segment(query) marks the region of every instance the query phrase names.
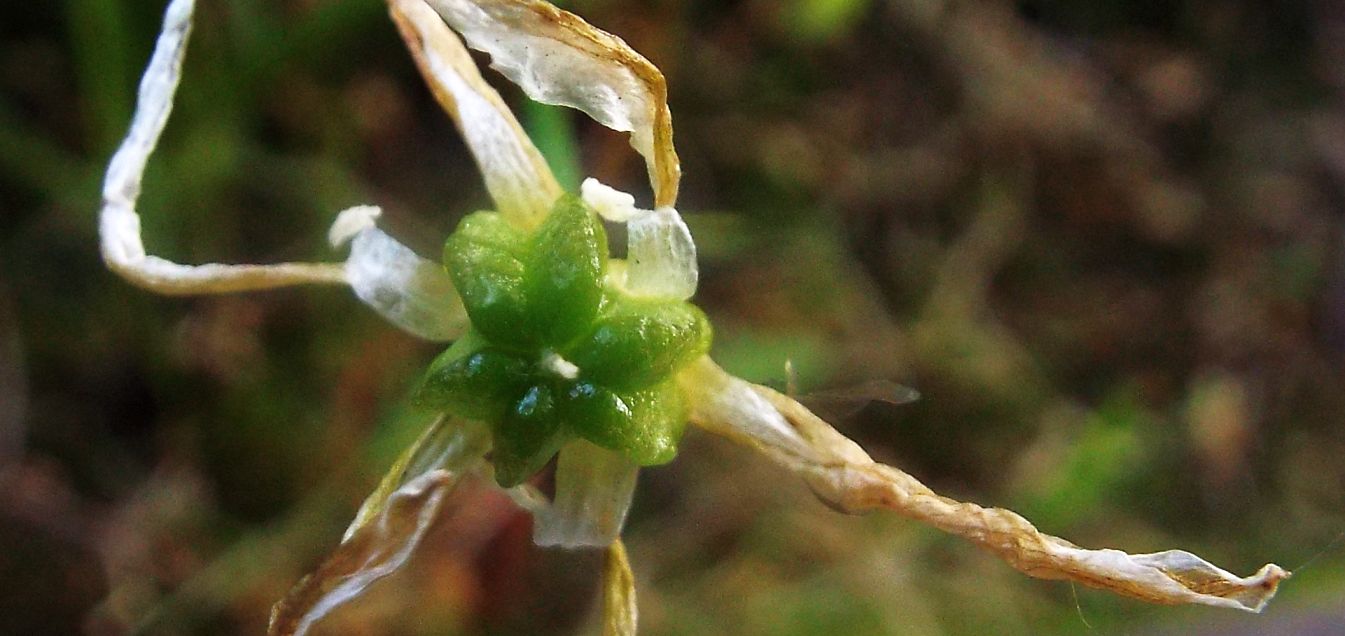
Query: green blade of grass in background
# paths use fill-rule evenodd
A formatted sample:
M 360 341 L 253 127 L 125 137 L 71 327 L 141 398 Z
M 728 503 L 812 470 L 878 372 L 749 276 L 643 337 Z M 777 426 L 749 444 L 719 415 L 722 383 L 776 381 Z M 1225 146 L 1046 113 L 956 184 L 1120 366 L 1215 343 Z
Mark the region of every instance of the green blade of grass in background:
M 99 156 L 109 153 L 120 142 L 131 112 L 135 72 L 129 59 L 130 46 L 122 5 L 116 0 L 68 0 L 65 5 L 77 84 L 84 107 L 83 116 L 92 153 Z
M 526 131 L 548 163 L 560 185 L 568 191 L 577 192 L 583 174 L 575 135 L 572 111 L 561 107 L 543 104 L 527 99 L 522 106 L 523 124 Z

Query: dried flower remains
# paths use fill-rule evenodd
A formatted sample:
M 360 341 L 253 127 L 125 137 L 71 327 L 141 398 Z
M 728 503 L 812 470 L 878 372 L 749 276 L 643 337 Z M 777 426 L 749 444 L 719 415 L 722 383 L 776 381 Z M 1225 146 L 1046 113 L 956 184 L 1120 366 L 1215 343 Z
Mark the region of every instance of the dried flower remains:
M 1030 576 L 1072 581 L 1158 604 L 1194 603 L 1259 612 L 1288 573 L 1273 564 L 1244 579 L 1181 550 L 1138 555 L 1082 548 L 1039 531 L 1014 512 L 959 502 L 938 495 L 904 472 L 873 461 L 865 451 L 788 395 L 730 376 L 709 357 L 710 321 L 690 302 L 699 281 L 694 242 L 675 207 L 680 176 L 662 73 L 620 39 L 540 0 L 387 0 L 391 16 L 435 97 L 458 125 L 497 208 L 467 216 L 446 243 L 443 264 L 422 258 L 377 227 L 378 208 L 362 205 L 339 213 L 329 234 L 333 246 L 350 245 L 349 257 L 342 263 L 254 265 L 181 265 L 148 254 L 142 242 L 136 204 L 146 164 L 169 117 L 192 24 L 194 0 L 172 0 L 142 84 L 130 131 L 108 167 L 100 216 L 102 255 L 111 269 L 136 285 L 164 294 L 229 293 L 311 283 L 343 285 L 396 326 L 424 339 L 454 343 L 430 366 L 415 399 L 434 421 L 393 466 L 365 502 L 332 555 L 274 607 L 271 633 L 296 635 L 407 560 L 453 488 L 465 474 L 486 474 L 535 517 L 534 538 L 539 545 L 606 549 L 604 630 L 610 634 L 633 634 L 637 620 L 633 579 L 619 535 L 640 468 L 673 460 L 683 427 L 689 423 L 757 452 L 804 480 L 819 497 L 841 511 L 890 510 L 965 538 Z M 647 163 L 654 209 L 637 208 L 634 197 L 589 179 L 577 193 L 565 193 L 498 93 L 485 82 L 468 52 L 467 46 L 489 54 L 493 67 L 539 102 L 579 109 L 606 127 L 630 134 L 631 144 Z M 609 258 L 602 220 L 627 226 L 627 258 Z M 543 496 L 526 480 L 556 455 L 555 497 Z

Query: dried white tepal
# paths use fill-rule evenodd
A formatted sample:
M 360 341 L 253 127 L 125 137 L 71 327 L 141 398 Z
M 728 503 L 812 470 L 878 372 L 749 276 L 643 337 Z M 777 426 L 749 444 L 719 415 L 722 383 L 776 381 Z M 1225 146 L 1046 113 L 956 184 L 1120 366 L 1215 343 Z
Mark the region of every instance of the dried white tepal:
M 662 73 L 621 40 L 539 0 L 387 0 L 391 15 L 435 96 L 456 123 L 475 158 L 497 209 L 468 216 L 447 242 L 444 265 L 422 258 L 374 226 L 380 210 L 364 205 L 341 212 L 331 228 L 331 242 L 351 247 L 345 263 L 254 265 L 181 265 L 145 253 L 135 207 L 145 166 L 168 119 L 192 22 L 193 0 L 173 0 L 144 78 L 130 132 L 108 167 L 100 219 L 103 258 L 111 269 L 137 285 L 165 294 L 227 293 L 309 283 L 349 285 L 357 297 L 398 326 L 424 339 L 455 342 L 431 367 L 417 394 L 418 407 L 436 414 L 434 422 L 400 458 L 364 504 L 331 557 L 274 607 L 272 633 L 302 633 L 323 616 L 405 562 L 461 476 L 484 473 L 534 515 L 537 544 L 607 549 L 605 632 L 634 634 L 637 616 L 633 580 L 619 536 L 640 467 L 671 461 L 686 423 L 723 436 L 801 477 L 821 499 L 846 512 L 887 509 L 965 538 L 1030 576 L 1073 581 L 1157 604 L 1195 603 L 1259 612 L 1288 573 L 1272 564 L 1242 579 L 1182 550 L 1135 555 L 1109 549 L 1091 550 L 1045 534 L 1011 511 L 958 502 L 938 495 L 897 468 L 874 462 L 864 450 L 790 397 L 729 375 L 708 357 L 710 330 L 705 316 L 689 302 L 699 282 L 694 242 L 675 208 L 680 175 Z M 610 129 L 630 133 L 631 144 L 646 162 L 654 196 L 652 209 L 637 208 L 634 198 L 589 179 L 578 193 L 565 193 L 498 94 L 482 78 L 463 43 L 490 55 L 494 67 L 536 101 L 579 109 Z M 628 227 L 627 259 L 609 259 L 601 219 Z M 525 481 L 558 454 L 553 501 Z

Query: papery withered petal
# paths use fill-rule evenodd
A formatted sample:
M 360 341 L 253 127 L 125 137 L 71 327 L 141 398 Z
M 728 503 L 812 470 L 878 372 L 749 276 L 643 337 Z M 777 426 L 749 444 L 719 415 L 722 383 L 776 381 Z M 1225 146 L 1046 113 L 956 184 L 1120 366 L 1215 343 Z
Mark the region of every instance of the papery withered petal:
M 102 191 L 103 202 L 99 215 L 99 230 L 102 256 L 109 268 L 130 282 L 158 293 L 178 295 L 207 294 L 266 289 L 302 284 L 342 284 L 346 283 L 342 265 L 323 263 L 286 263 L 270 265 L 181 264 L 148 254 L 142 240 L 141 219 L 136 209 L 146 165 L 156 146 L 170 114 L 192 25 L 194 0 L 173 0 L 166 9 L 162 30 L 140 84 L 135 112 L 127 135 L 109 163 Z
M 461 477 L 478 465 L 490 447 L 490 433 L 482 424 L 436 416 L 420 437 L 401 454 L 360 508 L 335 551 L 312 573 L 300 580 L 272 610 L 269 633 L 275 635 L 304 634 L 310 627 L 337 607 L 354 598 L 375 581 L 392 573 L 405 563 L 436 517 L 445 499 Z
M 1178 551 L 1133 555 L 1111 549 L 1089 550 L 1043 533 L 1012 511 L 956 501 L 936 494 L 913 477 L 893 467 L 874 462 L 861 449 L 793 399 L 768 388 L 733 378 L 707 358 L 689 366 L 678 378 L 689 399 L 691 422 L 760 452 L 779 465 L 801 476 L 822 500 L 840 511 L 856 513 L 885 508 L 964 538 L 993 553 L 1018 570 L 1038 578 L 1067 580 L 1156 604 L 1197 604 L 1260 611 L 1289 573 L 1271 563 L 1249 578 L 1237 577 L 1189 553 Z
M 612 541 L 607 550 L 607 558 L 604 569 L 603 593 L 604 597 L 603 624 L 603 636 L 633 636 L 637 633 L 638 615 L 634 577 L 629 564 L 625 547 L 619 538 Z
M 444 501 L 458 481 L 458 474 L 443 470 L 432 470 L 406 483 L 390 495 L 379 513 L 358 528 L 313 572 L 297 583 L 284 598 L 273 607 L 268 632 L 274 636 L 303 635 L 318 621 L 339 606 L 357 596 L 372 583 L 392 573 L 405 563 L 438 515 Z
M 368 495 L 345 532 L 342 541 L 349 541 L 354 534 L 384 513 L 391 497 L 410 481 L 432 470 L 447 470 L 457 474 L 469 472 L 481 459 L 490 448 L 490 432 L 481 423 L 435 414 L 419 438 L 403 451 L 386 472 L 373 492 Z
M 820 463 L 834 457 L 842 457 L 844 462 L 861 464 L 872 461 L 862 448 L 830 428 L 798 427 L 773 405 L 766 395 L 758 391 L 760 387 L 725 372 L 706 356 L 687 366 L 676 378 L 688 399 L 691 423 L 740 443 L 791 458 L 798 463 Z
M 536 101 L 579 109 L 606 127 L 631 134 L 631 146 L 645 158 L 657 208 L 675 204 L 680 178 L 680 165 L 673 146 L 671 117 L 667 104 L 667 83 L 658 69 L 619 38 L 594 27 L 582 19 L 541 0 L 427 0 L 454 29 L 463 35 L 471 47 L 490 54 L 494 66 Z
M 588 178 L 581 183 L 581 196 L 587 205 L 608 221 L 627 224 L 627 260 L 621 288 L 632 295 L 644 297 L 686 300 L 694 295 L 699 277 L 696 248 L 688 227 L 674 208 L 664 207 L 654 210 L 647 210 L 636 207 L 634 197 L 604 184 L 594 178 Z
M 390 11 L 421 72 L 438 101 L 454 120 L 482 172 L 487 188 L 502 214 L 513 223 L 527 228 L 540 223 L 562 192 L 550 169 L 497 92 L 484 81 L 465 47 L 434 10 L 421 0 L 388 0 Z
M 625 286 L 632 294 L 648 297 L 684 300 L 691 298 L 696 291 L 699 276 L 696 249 L 689 230 L 677 211 L 669 207 L 663 207 L 634 217 L 627 223 L 628 241 L 627 268 Z
M 558 454 L 556 473 L 555 500 L 550 506 L 534 510 L 534 542 L 540 546 L 556 546 L 568 548 L 606 547 L 618 539 L 633 497 L 639 466 L 622 453 L 605 449 L 583 440 L 569 442 Z
M 388 320 L 408 332 L 431 341 L 448 341 L 456 339 L 466 332 L 469 322 L 465 309 L 447 271 L 439 263 L 422 258 L 410 249 L 376 227 L 374 222 L 379 214 L 378 208 L 362 206 L 343 211 L 331 228 L 330 237 L 334 247 L 350 240 L 351 250 L 344 267 L 347 281 L 358 298 Z

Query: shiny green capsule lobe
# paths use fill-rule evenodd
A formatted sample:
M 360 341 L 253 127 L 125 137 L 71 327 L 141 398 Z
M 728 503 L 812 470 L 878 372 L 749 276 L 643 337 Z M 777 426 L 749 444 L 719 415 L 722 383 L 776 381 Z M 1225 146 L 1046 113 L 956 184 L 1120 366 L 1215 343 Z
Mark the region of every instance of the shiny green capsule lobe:
M 498 213 L 478 212 L 464 218 L 456 232 L 450 236 L 445 245 L 445 263 L 455 286 L 461 297 L 474 329 L 498 345 L 526 347 L 537 344 L 531 334 L 523 282 L 526 274 L 527 246 L 523 234 L 511 227 Z
M 596 315 L 603 295 L 602 283 L 605 277 L 607 262 L 606 234 L 596 214 L 575 197 L 562 197 L 545 221 L 532 238 L 531 253 L 524 281 L 524 294 L 528 303 L 530 327 L 542 342 L 555 346 L 563 345 L 583 333 Z
M 611 303 L 584 337 L 573 345 L 568 358 L 579 367 L 585 378 L 620 388 L 634 389 L 644 387 L 665 378 L 686 363 L 708 351 L 710 335 L 709 325 L 703 313 L 691 304 L 677 301 L 660 301 L 621 299 Z
M 685 406 L 674 382 L 666 381 L 661 384 L 640 390 L 620 392 L 588 382 L 576 382 L 562 399 L 561 408 L 564 418 L 580 436 L 602 447 L 622 452 L 641 465 L 661 464 L 672 460 L 685 427 Z
M 532 365 L 523 358 L 492 346 L 460 347 L 456 344 L 433 362 L 414 399 L 418 405 L 450 412 L 465 418 L 490 422 L 502 417 L 509 406 L 510 400 L 516 399 L 529 388 Z M 460 343 L 470 341 L 465 337 Z
M 545 382 L 528 389 L 499 421 L 495 423 L 493 457 L 497 483 L 506 488 L 517 485 L 542 468 L 559 449 L 564 440 L 552 390 Z

